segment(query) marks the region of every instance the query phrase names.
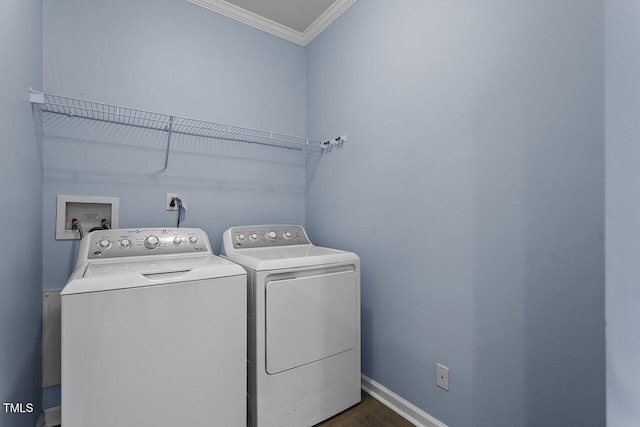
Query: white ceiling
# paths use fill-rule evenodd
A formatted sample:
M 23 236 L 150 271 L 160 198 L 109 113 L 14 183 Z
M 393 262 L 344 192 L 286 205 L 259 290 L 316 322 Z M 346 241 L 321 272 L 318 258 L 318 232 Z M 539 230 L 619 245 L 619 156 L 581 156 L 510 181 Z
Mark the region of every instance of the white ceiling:
M 334 0 L 234 0 L 227 0 L 228 2 L 254 13 L 264 17 L 302 33 L 336 1 Z
M 303 46 L 307 44 L 357 0 L 205 0 L 186 0 L 188 1 L 245 23 Z

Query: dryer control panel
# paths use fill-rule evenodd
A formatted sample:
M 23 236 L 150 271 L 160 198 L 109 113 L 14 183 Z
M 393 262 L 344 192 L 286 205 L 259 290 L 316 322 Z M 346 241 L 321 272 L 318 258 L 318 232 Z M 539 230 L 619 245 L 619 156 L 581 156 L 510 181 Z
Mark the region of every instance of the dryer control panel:
M 238 249 L 259 248 L 263 247 L 286 246 L 306 244 L 311 244 L 302 226 L 298 225 L 258 225 L 256 226 L 247 226 L 233 227 L 225 232 L 224 238 L 230 240 L 233 247 Z
M 121 229 L 99 230 L 91 233 L 84 238 L 81 250 L 86 250 L 86 259 L 114 258 L 151 255 L 198 253 L 211 253 L 207 235 L 203 230 L 194 228 L 143 228 L 141 229 Z

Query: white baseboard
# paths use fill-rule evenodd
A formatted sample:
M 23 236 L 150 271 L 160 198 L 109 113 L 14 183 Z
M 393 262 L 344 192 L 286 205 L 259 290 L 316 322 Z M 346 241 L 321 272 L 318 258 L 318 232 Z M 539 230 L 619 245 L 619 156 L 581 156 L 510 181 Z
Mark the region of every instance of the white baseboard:
M 44 409 L 45 421 L 45 427 L 55 427 L 61 425 L 61 406 L 57 406 L 50 408 Z
M 410 422 L 419 427 L 447 427 L 445 424 L 435 418 L 401 397 L 370 378 L 362 374 L 361 377 L 361 388 L 370 395 Z

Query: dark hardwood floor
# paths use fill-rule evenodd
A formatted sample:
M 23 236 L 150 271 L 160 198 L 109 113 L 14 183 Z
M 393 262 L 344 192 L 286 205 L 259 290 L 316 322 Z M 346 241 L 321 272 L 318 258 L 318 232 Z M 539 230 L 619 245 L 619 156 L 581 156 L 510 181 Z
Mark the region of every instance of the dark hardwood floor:
M 315 426 L 316 427 L 410 427 L 415 426 L 366 393 L 362 391 L 362 401 L 358 404 L 347 410 Z

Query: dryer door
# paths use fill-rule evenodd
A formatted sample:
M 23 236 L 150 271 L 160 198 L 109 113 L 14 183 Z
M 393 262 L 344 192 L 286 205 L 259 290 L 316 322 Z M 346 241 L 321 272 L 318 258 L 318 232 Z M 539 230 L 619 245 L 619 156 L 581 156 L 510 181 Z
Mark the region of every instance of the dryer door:
M 357 280 L 355 271 L 349 270 L 330 273 L 269 281 L 266 285 L 266 370 L 268 374 L 274 374 L 326 358 L 353 348 L 357 342 Z

